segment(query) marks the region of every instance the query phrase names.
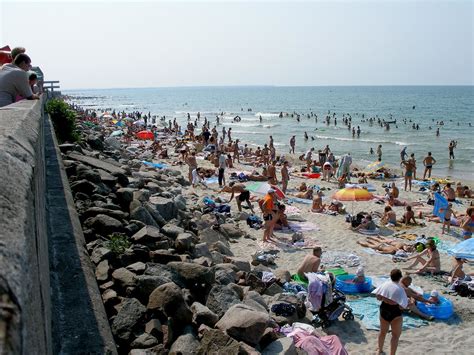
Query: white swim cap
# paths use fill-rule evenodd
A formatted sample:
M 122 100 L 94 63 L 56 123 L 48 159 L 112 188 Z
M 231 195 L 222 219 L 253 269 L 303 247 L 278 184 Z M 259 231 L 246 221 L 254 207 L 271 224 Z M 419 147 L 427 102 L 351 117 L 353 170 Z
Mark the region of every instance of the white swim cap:
M 439 294 L 437 290 L 432 290 L 430 295 L 432 296 L 430 297 L 438 297 L 439 295 Z

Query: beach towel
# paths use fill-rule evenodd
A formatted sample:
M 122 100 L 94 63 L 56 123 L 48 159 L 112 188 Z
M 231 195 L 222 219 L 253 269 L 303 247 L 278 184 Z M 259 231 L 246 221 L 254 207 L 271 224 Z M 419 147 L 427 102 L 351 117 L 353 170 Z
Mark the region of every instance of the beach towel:
M 433 215 L 437 216 L 441 218 L 441 220 L 444 220 L 445 211 L 441 212 L 440 210 L 442 209 L 446 209 L 448 206 L 448 202 L 446 198 L 439 193 L 435 193 L 434 195 L 435 199 L 433 210 Z
M 142 161 L 143 164 L 149 166 L 160 169 L 164 169 L 168 167 L 167 166 L 166 164 L 159 163 L 155 163 L 144 161 Z
M 205 179 L 204 180 L 207 185 L 208 184 L 214 184 L 218 183 L 218 177 L 213 176 Z
M 308 204 L 312 204 L 312 200 L 308 199 L 305 199 L 296 197 L 292 197 L 287 199 L 290 203 L 295 203 Z
M 396 303 L 402 307 L 402 308 L 406 308 L 408 305 L 408 299 L 406 293 L 401 286 L 394 282 L 390 280 L 387 281 L 375 289 L 372 293 L 386 298 Z
M 306 331 L 298 328 L 293 331 L 287 335 L 287 336 L 292 338 L 294 342 L 296 347 L 303 349 L 307 354 L 336 355 L 348 355 L 347 351 L 344 347 L 338 336 L 334 335 L 320 336 L 314 333 Z
M 380 233 L 380 229 L 378 228 L 377 228 L 373 230 L 363 229 L 357 230 L 357 232 L 361 233 L 359 234 L 370 235 L 378 235 Z
M 379 312 L 379 308 L 380 302 L 374 297 L 365 297 L 349 301 L 348 302 L 353 311 L 353 314 L 360 319 L 365 328 L 369 330 L 374 330 L 378 331 L 380 328 Z M 428 325 L 428 322 L 417 317 L 412 316 L 409 314 L 403 314 L 403 328 L 404 330 L 413 328 L 417 328 L 423 326 Z
M 303 232 L 304 231 L 316 231 L 320 229 L 313 223 L 309 222 L 289 222 L 289 228 L 293 231 L 299 231 Z
M 337 268 L 342 266 L 351 267 L 355 267 L 360 265 L 361 261 L 360 257 L 354 254 L 349 253 L 345 252 L 333 251 L 330 250 L 323 253 L 321 259 L 321 264 L 324 264 L 328 268 Z
M 394 237 L 410 241 L 415 241 L 418 237 L 418 235 L 417 234 L 409 233 L 404 233 L 397 235 L 393 235 Z
M 364 188 L 368 190 L 370 192 L 376 191 L 376 189 L 374 185 L 370 184 L 353 184 L 347 183 L 346 185 L 345 183 L 345 188 Z

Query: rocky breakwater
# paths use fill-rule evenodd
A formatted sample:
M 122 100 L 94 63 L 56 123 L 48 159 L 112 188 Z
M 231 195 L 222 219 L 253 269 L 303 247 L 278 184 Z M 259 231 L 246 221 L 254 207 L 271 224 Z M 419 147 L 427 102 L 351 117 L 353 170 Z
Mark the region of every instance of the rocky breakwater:
M 93 128 L 84 125 L 82 129 L 83 141 L 79 144 L 64 144 L 60 146 L 65 167 L 83 228 L 89 254 L 96 268 L 96 277 L 120 354 L 255 354 L 260 352 L 289 354 L 302 353 L 285 339 L 279 339 L 274 327 L 306 318 L 306 310 L 303 302 L 295 296 L 283 293 L 282 284 L 289 279 L 289 272 L 274 270 L 275 278 L 262 282 L 262 274 L 271 270 L 262 265 L 252 266 L 249 261 L 233 257 L 231 245 L 248 236 L 239 226 L 241 215 L 204 213 L 205 207 L 178 170 L 151 170 L 140 162 L 151 154 L 143 149 L 121 149 L 119 141 L 102 138 L 99 127 Z

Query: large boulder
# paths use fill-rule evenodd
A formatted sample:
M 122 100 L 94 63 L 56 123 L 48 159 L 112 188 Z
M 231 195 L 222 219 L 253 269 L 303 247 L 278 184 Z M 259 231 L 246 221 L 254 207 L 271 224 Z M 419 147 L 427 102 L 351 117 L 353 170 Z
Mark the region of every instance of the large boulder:
M 218 264 L 214 266 L 215 278 L 216 282 L 222 285 L 226 285 L 237 281 L 237 269 L 234 265 L 225 263 L 227 264 Z
M 128 213 L 119 210 L 115 210 L 101 207 L 91 207 L 81 213 L 81 219 L 84 220 L 91 217 L 95 217 L 100 214 L 106 215 L 113 218 L 120 220 L 122 220 L 128 218 Z
M 173 270 L 183 279 L 185 286 L 189 289 L 198 300 L 203 300 L 205 296 L 208 292 L 211 286 L 214 282 L 214 272 L 212 268 L 202 266 L 194 263 L 180 262 L 171 262 L 167 265 Z
M 258 292 L 251 290 L 246 293 L 244 297 L 244 303 L 248 301 L 252 301 L 257 303 L 261 306 L 267 311 L 268 311 L 268 306 L 264 299 Z
M 243 341 L 248 344 L 254 346 L 258 344 L 267 326 L 270 321 L 270 317 L 267 313 L 256 311 L 250 307 L 242 304 L 236 304 L 229 309 L 219 321 L 216 325 L 217 328 L 222 330 L 235 339 Z
M 162 227 L 162 232 L 167 236 L 173 239 L 176 239 L 180 233 L 185 233 L 185 230 L 182 228 L 173 223 L 168 223 Z
M 185 302 L 181 288 L 173 282 L 170 282 L 158 287 L 150 294 L 147 308 L 152 311 L 157 310 L 161 311 L 168 317 L 172 318 L 175 323 L 183 326 L 191 322 L 192 318 L 192 313 L 191 311 Z
M 199 243 L 194 246 L 194 256 L 195 258 L 204 257 L 211 259 L 212 259 L 212 256 L 209 250 L 209 248 L 207 244 L 205 243 Z
M 83 193 L 89 196 L 93 194 L 97 187 L 95 184 L 85 179 L 83 179 L 71 183 L 70 186 L 71 190 L 75 193 L 79 193 L 77 192 Z
M 131 237 L 132 241 L 136 243 L 144 244 L 151 243 L 158 241 L 164 238 L 164 236 L 157 227 L 148 225 L 141 229 Z
M 205 243 L 210 246 L 215 243 L 218 242 L 222 242 L 225 246 L 229 247 L 230 246 L 228 241 L 222 234 L 215 230 L 211 228 L 207 228 L 199 232 L 199 241 Z
M 250 262 L 242 258 L 232 257 L 225 256 L 224 261 L 230 263 L 234 265 L 238 268 L 239 271 L 250 272 L 251 270 Z
M 245 233 L 236 226 L 236 225 L 228 223 L 224 223 L 219 226 L 219 229 L 223 235 L 227 237 L 229 239 L 234 239 L 241 238 Z
M 192 319 L 195 324 L 199 326 L 199 325 L 204 324 L 213 328 L 219 319 L 217 315 L 204 305 L 198 302 L 194 302 L 191 306 L 191 309 L 193 313 L 193 317 Z
M 133 196 L 136 189 L 132 188 L 120 188 L 115 191 L 116 195 L 120 205 L 124 208 L 128 210 L 128 207 L 133 200 Z
M 131 343 L 131 347 L 133 348 L 144 349 L 149 348 L 158 344 L 160 342 L 155 337 L 149 334 L 145 333 L 144 333 L 139 336 Z
M 219 318 L 223 316 L 226 311 L 231 307 L 240 303 L 239 294 L 229 286 L 215 285 L 211 289 L 207 298 L 206 305 L 210 310 L 217 314 Z
M 112 331 L 115 337 L 123 341 L 128 341 L 130 338 L 134 329 L 145 314 L 146 313 L 146 309 L 137 299 L 133 298 L 128 298 L 124 300 L 124 301 L 118 313 L 115 317 L 112 323 Z
M 240 355 L 240 343 L 220 330 L 216 329 L 211 329 L 209 328 L 202 331 L 201 346 L 200 355 L 213 354 Z
M 132 272 L 123 267 L 118 269 L 117 269 L 112 273 L 112 277 L 114 281 L 119 287 L 124 288 L 128 287 L 135 286 L 136 281 L 135 280 L 136 275 Z
M 210 248 L 217 251 L 223 255 L 228 256 L 234 256 L 229 246 L 220 241 L 217 242 L 212 244 Z
M 88 219 L 84 222 L 85 226 L 94 230 L 98 233 L 104 236 L 107 236 L 113 233 L 122 231 L 123 227 L 123 223 L 117 219 L 104 214 L 100 214 L 96 216 Z
M 183 355 L 181 354 L 197 355 L 200 350 L 200 343 L 193 334 L 185 334 L 178 337 L 172 345 L 169 352 L 169 355 Z
M 163 218 L 167 221 L 169 221 L 177 217 L 177 214 L 178 210 L 173 200 L 159 196 L 152 196 L 149 201 L 156 209 Z
M 159 227 L 156 221 L 155 220 L 148 211 L 147 209 L 142 206 L 138 206 L 138 207 L 133 209 L 130 213 L 130 219 L 133 220 L 137 220 L 145 224 L 146 225 L 150 225 L 158 228 Z
M 147 302 L 151 293 L 158 287 L 162 285 L 173 281 L 171 279 L 163 276 L 139 275 L 135 277 L 136 290 L 135 290 L 137 297 L 142 301 Z
M 148 202 L 146 202 L 145 201 L 144 206 L 146 209 L 154 219 L 159 226 L 161 227 L 165 226 L 167 222 L 156 209 L 155 206 Z
M 189 233 L 180 233 L 177 237 L 175 241 L 175 249 L 176 249 L 178 253 L 184 253 L 190 251 L 192 251 L 194 244 L 195 240 L 195 236 L 193 234 Z

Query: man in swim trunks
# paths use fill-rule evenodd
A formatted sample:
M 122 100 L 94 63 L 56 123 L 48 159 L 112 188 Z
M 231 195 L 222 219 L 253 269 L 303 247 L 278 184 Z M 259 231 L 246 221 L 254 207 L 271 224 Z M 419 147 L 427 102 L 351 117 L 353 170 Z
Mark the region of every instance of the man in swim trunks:
M 451 183 L 447 183 L 442 192 L 443 196 L 444 194 L 446 198 L 449 202 L 454 202 L 456 197 L 455 192 L 455 190 L 451 187 Z
M 320 213 L 324 212 L 325 208 L 325 206 L 322 202 L 322 198 L 323 194 L 321 190 L 317 191 L 316 196 L 314 196 L 311 211 L 313 212 Z
M 231 196 L 228 202 L 230 203 L 234 197 L 234 196 L 237 192 L 239 194 L 236 198 L 237 207 L 240 212 L 242 211 L 241 203 L 245 201 L 246 201 L 252 213 L 254 213 L 254 211 L 250 201 L 250 193 L 243 184 L 238 184 L 234 182 L 236 181 L 233 181 L 229 183 L 229 188 L 225 188 L 221 191 L 226 192 L 231 192 Z
M 426 244 L 426 248 L 422 252 L 408 258 L 407 257 L 407 261 L 415 259 L 415 261 L 409 266 L 404 269 L 409 270 L 407 274 L 415 273 L 418 274 L 422 274 L 426 272 L 430 272 L 432 274 L 439 273 L 441 269 L 439 252 L 436 247 L 434 240 L 430 239 Z M 415 271 L 409 271 L 419 264 L 423 266 Z M 422 257 L 425 255 L 429 256 L 427 260 Z
M 423 178 L 424 179 L 426 179 L 426 175 L 428 174 L 428 178 L 431 178 L 431 174 L 433 165 L 437 162 L 436 161 L 432 156 L 432 153 L 428 151 L 428 155 L 424 158 L 423 163 L 425 167 Z
M 272 161 L 271 165 L 269 165 L 267 169 L 267 173 L 268 183 L 271 185 L 276 185 L 278 182 L 276 172 L 276 161 Z
M 289 179 L 290 179 L 289 175 L 288 166 L 289 165 L 288 161 L 285 161 L 281 170 L 281 175 L 282 189 L 283 193 L 287 194 L 286 193 L 287 188 Z
M 409 159 L 409 160 L 404 161 L 400 164 L 405 166 L 405 175 L 404 173 L 405 183 L 404 190 L 407 191 L 407 184 L 409 187 L 409 191 L 411 191 L 412 187 L 412 182 L 414 171 L 416 167 L 413 159 Z
M 315 272 L 319 272 L 318 271 L 320 267 L 322 251 L 321 247 L 317 247 L 313 248 L 312 254 L 305 256 L 305 257 L 302 262 L 299 266 L 297 272 L 297 274 L 301 280 L 307 280 L 305 273 Z M 323 269 L 322 267 L 321 270 Z
M 290 152 L 291 154 L 295 154 L 295 148 L 296 140 L 295 136 L 292 136 L 291 140 L 290 138 Z

